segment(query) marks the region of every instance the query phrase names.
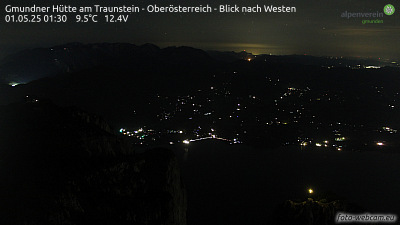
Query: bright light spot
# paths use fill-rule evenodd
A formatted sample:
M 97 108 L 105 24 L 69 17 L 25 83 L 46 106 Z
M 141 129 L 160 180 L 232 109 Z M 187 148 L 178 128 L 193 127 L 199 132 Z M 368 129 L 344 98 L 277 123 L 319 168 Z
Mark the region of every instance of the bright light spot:
M 381 67 L 379 66 L 374 66 L 370 65 L 372 66 L 367 66 L 364 68 L 369 69 L 378 69 Z
M 323 142 L 327 144 L 330 142 L 326 140 Z
M 307 146 L 308 144 L 308 143 L 303 141 L 300 145 L 303 146 Z
M 9 85 L 13 87 L 17 86 L 21 83 L 15 82 L 10 82 Z
M 311 194 L 314 192 L 313 189 L 310 189 L 307 191 Z
M 338 152 L 339 151 L 343 150 L 341 148 L 337 148 Z
M 375 143 L 379 146 L 383 146 L 384 144 L 385 143 L 380 142 Z
M 180 134 L 184 133 L 182 132 L 184 131 L 179 131 Z
M 319 143 L 314 144 L 318 147 L 321 147 L 323 145 Z
M 344 137 L 339 137 L 334 139 L 336 140 L 334 141 L 342 142 L 340 141 L 344 141 L 347 139 Z
M 246 59 L 250 62 L 251 60 L 251 58 Z
M 189 144 L 191 142 L 188 140 L 184 140 L 183 143 L 185 144 Z

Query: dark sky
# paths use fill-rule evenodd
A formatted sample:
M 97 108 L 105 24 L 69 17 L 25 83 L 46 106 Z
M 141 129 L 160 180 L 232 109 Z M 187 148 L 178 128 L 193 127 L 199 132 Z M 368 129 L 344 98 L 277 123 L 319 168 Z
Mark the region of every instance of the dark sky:
M 135 44 L 153 43 L 162 47 L 186 45 L 204 49 L 246 51 L 255 53 L 327 55 L 332 56 L 379 57 L 396 60 L 400 59 L 400 22 L 399 18 L 400 6 L 399 0 L 382 1 L 370 0 L 312 0 L 308 1 L 302 0 L 274 0 L 270 1 L 260 0 L 215 0 L 211 1 L 197 0 L 156 0 L 150 1 L 128 0 L 52 0 L 31 1 L 25 0 L 2 0 L 0 4 L 1 8 L 0 33 L 0 57 L 25 48 L 48 47 L 69 42 L 81 42 L 85 43 L 100 42 L 127 42 Z M 208 4 L 215 8 L 222 4 L 226 4 L 242 6 L 267 5 L 284 6 L 293 6 L 297 8 L 297 13 L 205 13 L 201 14 L 189 13 L 153 13 L 143 12 L 130 14 L 128 23 L 108 23 L 103 22 L 82 24 L 75 23 L 75 14 L 67 14 L 69 22 L 65 23 L 5 23 L 5 6 L 9 4 L 13 6 L 50 6 L 54 4 L 61 4 L 77 6 L 92 6 L 96 4 L 107 6 L 135 5 L 141 7 L 146 7 L 150 4 L 156 4 L 162 6 L 174 5 L 191 6 L 204 5 Z M 382 24 L 362 24 L 363 18 L 341 18 L 341 14 L 346 11 L 363 13 L 372 12 L 382 12 L 385 4 L 391 4 L 395 6 L 397 11 L 391 16 L 384 15 Z

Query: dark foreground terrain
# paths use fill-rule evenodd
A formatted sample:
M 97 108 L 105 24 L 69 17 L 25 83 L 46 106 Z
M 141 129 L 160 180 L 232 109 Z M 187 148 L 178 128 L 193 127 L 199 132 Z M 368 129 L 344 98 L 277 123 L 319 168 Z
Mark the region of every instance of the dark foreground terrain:
M 107 124 L 98 117 L 77 110 L 61 108 L 47 102 L 28 102 L 0 108 L 1 146 L 1 157 L 0 174 L 1 224 L 60 224 L 81 225 L 94 224 L 159 224 L 182 225 L 186 224 L 186 196 L 176 158 L 172 152 L 164 149 L 152 150 L 142 154 L 136 154 L 119 138 L 115 135 Z
M 370 152 L 328 152 L 321 150 L 310 151 L 286 147 L 275 150 L 258 149 L 244 145 L 231 145 L 225 142 L 217 140 L 207 140 L 190 143 L 186 153 L 184 146 L 175 146 L 174 151 L 180 160 L 182 175 L 187 188 L 188 198 L 188 225 L 201 225 L 205 224 L 214 225 L 227 224 L 234 225 L 249 224 L 269 224 L 273 225 L 282 224 L 324 224 L 321 220 L 335 225 L 333 218 L 337 211 L 357 213 L 367 212 L 371 213 L 394 214 L 400 215 L 400 210 L 398 192 L 400 184 L 396 174 L 400 174 L 400 155 L 396 153 Z M 314 190 L 313 194 L 308 193 L 309 188 Z M 314 201 L 307 201 L 311 197 Z

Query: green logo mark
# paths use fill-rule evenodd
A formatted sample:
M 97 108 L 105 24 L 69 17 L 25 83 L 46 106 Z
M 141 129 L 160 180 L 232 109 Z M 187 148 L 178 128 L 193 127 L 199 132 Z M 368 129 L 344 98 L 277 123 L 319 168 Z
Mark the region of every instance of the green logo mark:
M 395 11 L 395 7 L 393 5 L 389 4 L 387 4 L 384 8 L 384 12 L 386 15 L 390 15 L 394 14 Z

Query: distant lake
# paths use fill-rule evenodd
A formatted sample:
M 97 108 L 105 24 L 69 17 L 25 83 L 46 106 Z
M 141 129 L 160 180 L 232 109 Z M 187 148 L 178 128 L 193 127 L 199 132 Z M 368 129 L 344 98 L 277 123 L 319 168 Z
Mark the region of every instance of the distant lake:
M 308 188 L 313 188 L 316 193 L 331 191 L 340 196 L 365 208 L 372 213 L 394 213 L 400 216 L 400 154 L 389 154 L 377 152 L 358 153 L 354 152 L 321 152 L 290 149 L 270 150 L 255 149 L 244 145 L 230 145 L 222 141 L 212 140 L 190 143 L 186 153 L 183 144 L 167 146 L 176 153 L 182 169 L 182 174 L 188 193 L 188 225 L 240 225 L 265 224 L 272 210 L 279 204 L 288 199 L 301 199 L 307 196 L 306 192 Z

